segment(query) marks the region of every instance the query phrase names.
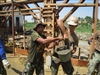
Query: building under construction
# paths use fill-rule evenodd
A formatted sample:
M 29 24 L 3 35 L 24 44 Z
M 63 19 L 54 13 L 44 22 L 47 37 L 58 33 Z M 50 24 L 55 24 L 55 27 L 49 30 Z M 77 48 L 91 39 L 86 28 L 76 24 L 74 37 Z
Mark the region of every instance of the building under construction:
M 11 33 L 13 39 L 13 43 L 16 42 L 14 41 L 15 31 L 19 31 L 18 32 L 22 30 L 23 29 L 24 31 L 24 27 L 23 27 L 25 23 L 25 16 L 31 15 L 36 22 L 38 21 L 42 21 L 47 25 L 45 30 L 47 38 L 48 37 L 55 37 L 55 36 L 54 32 L 56 28 L 55 27 L 56 23 L 57 24 L 55 20 L 58 15 L 60 16 L 59 14 L 63 9 L 63 8 L 67 7 L 66 8 L 72 7 L 70 11 L 67 13 L 64 14 L 66 15 L 62 18 L 63 22 L 67 20 L 79 7 L 93 7 L 93 20 L 91 33 L 92 33 L 96 32 L 96 28 L 98 16 L 98 10 L 100 5 L 99 0 L 91 0 L 91 3 L 88 3 L 84 2 L 88 0 L 77 0 L 80 2 L 74 3 L 70 3 L 71 0 L 0 0 L 0 36 L 3 40 L 4 44 L 8 43 L 8 33 Z M 74 59 L 76 60 L 73 59 L 73 62 L 80 61 L 75 65 L 81 64 L 79 65 L 83 65 L 83 66 L 87 64 L 87 62 L 81 61 L 78 59 L 79 60 Z M 18 54 L 19 53 L 25 54 L 25 49 L 24 51 L 22 50 L 18 50 Z M 91 50 L 91 54 L 93 52 L 94 46 L 94 42 L 93 42 Z M 15 45 L 13 44 L 13 53 L 15 54 Z M 32 4 L 36 7 L 30 7 L 29 4 Z M 43 7 L 40 6 L 39 3 L 43 3 Z M 58 2 L 61 1 L 58 5 L 57 2 Z M 21 20 L 23 22 L 20 22 L 20 18 Z M 35 11 L 38 10 L 38 12 Z M 8 23 L 9 21 L 9 25 Z

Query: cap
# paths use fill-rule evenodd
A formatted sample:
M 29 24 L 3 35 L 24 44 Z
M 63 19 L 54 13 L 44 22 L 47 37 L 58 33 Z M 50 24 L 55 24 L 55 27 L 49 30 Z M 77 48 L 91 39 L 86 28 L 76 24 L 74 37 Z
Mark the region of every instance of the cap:
M 39 25 L 41 25 L 45 27 L 47 25 L 41 22 L 40 22 L 36 24 L 35 23 L 34 29 Z

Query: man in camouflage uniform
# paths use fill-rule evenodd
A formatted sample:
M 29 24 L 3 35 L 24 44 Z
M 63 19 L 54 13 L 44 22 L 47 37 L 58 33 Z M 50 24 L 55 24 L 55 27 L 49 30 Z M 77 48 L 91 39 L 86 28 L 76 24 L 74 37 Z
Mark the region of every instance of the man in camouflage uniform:
M 92 43 L 93 38 L 96 42 L 95 45 L 95 49 L 92 55 L 91 54 L 91 59 L 89 60 L 88 69 L 88 74 L 86 75 L 94 75 L 94 71 L 96 67 L 96 65 L 99 63 L 98 67 L 97 65 L 98 70 L 97 68 L 98 72 L 98 74 L 96 75 L 100 75 L 100 31 L 96 31 L 98 32 L 94 33 L 93 37 L 92 35 L 88 40 L 89 45 L 91 41 Z
M 10 63 L 6 58 L 5 50 L 2 42 L 2 39 L 0 37 L 0 75 L 7 75 L 7 73 L 5 68 L 8 68 L 6 69 L 10 68 L 11 64 Z
M 47 40 L 45 35 L 43 35 L 43 30 L 44 30 L 46 25 L 40 22 L 41 23 L 36 24 L 36 26 L 35 26 L 32 34 L 31 35 L 31 44 L 30 49 L 27 60 L 25 66 L 24 71 L 23 69 L 22 75 L 33 75 L 34 70 L 36 70 L 36 75 L 44 75 L 44 58 L 43 60 L 44 47 L 50 43 L 56 41 L 57 40 L 61 41 L 59 40 L 63 40 L 63 38 L 61 37 L 51 38 L 47 38 Z
M 75 29 L 78 25 L 78 18 L 74 16 L 72 16 L 68 21 L 69 28 L 67 29 L 66 29 L 68 37 L 66 40 L 66 37 L 64 42 L 65 42 L 65 45 L 69 46 L 69 45 L 72 46 L 72 51 L 71 49 L 69 53 L 68 54 L 68 55 L 65 60 L 67 61 L 61 61 L 61 59 L 60 59 L 58 54 L 56 53 L 53 54 L 52 58 L 52 62 L 51 67 L 52 75 L 57 75 L 58 71 L 59 65 L 61 65 L 63 70 L 65 74 L 69 75 L 73 75 L 74 68 L 73 67 L 71 61 L 71 54 L 76 52 L 76 50 L 78 46 L 78 38 L 74 31 Z M 57 20 L 58 25 L 59 27 L 63 25 L 64 25 L 62 20 Z M 60 41 L 58 46 L 64 45 L 64 43 L 61 41 Z M 58 35 L 65 34 L 63 32 L 60 34 Z M 68 45 L 68 41 L 70 44 Z

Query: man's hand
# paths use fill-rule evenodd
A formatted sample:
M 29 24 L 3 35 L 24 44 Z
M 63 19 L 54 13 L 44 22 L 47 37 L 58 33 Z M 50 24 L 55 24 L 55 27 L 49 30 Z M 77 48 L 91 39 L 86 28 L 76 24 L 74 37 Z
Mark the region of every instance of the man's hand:
M 2 60 L 2 61 L 5 68 L 9 69 L 11 65 L 9 61 L 6 59 Z
M 61 41 L 65 39 L 61 36 L 59 36 L 57 37 L 59 41 Z
M 74 54 L 76 51 L 77 50 L 72 50 L 72 54 Z

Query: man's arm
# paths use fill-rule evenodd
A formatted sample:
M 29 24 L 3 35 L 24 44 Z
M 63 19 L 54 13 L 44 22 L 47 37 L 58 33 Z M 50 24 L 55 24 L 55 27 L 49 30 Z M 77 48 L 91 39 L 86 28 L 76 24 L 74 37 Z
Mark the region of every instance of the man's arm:
M 36 40 L 36 41 L 43 44 L 47 44 L 58 40 L 60 41 L 64 39 L 62 37 L 50 38 L 44 39 L 40 37 Z
M 62 20 L 57 20 L 57 23 L 59 27 L 60 27 L 62 32 L 64 36 L 64 39 L 68 39 L 68 35 L 66 29 Z

